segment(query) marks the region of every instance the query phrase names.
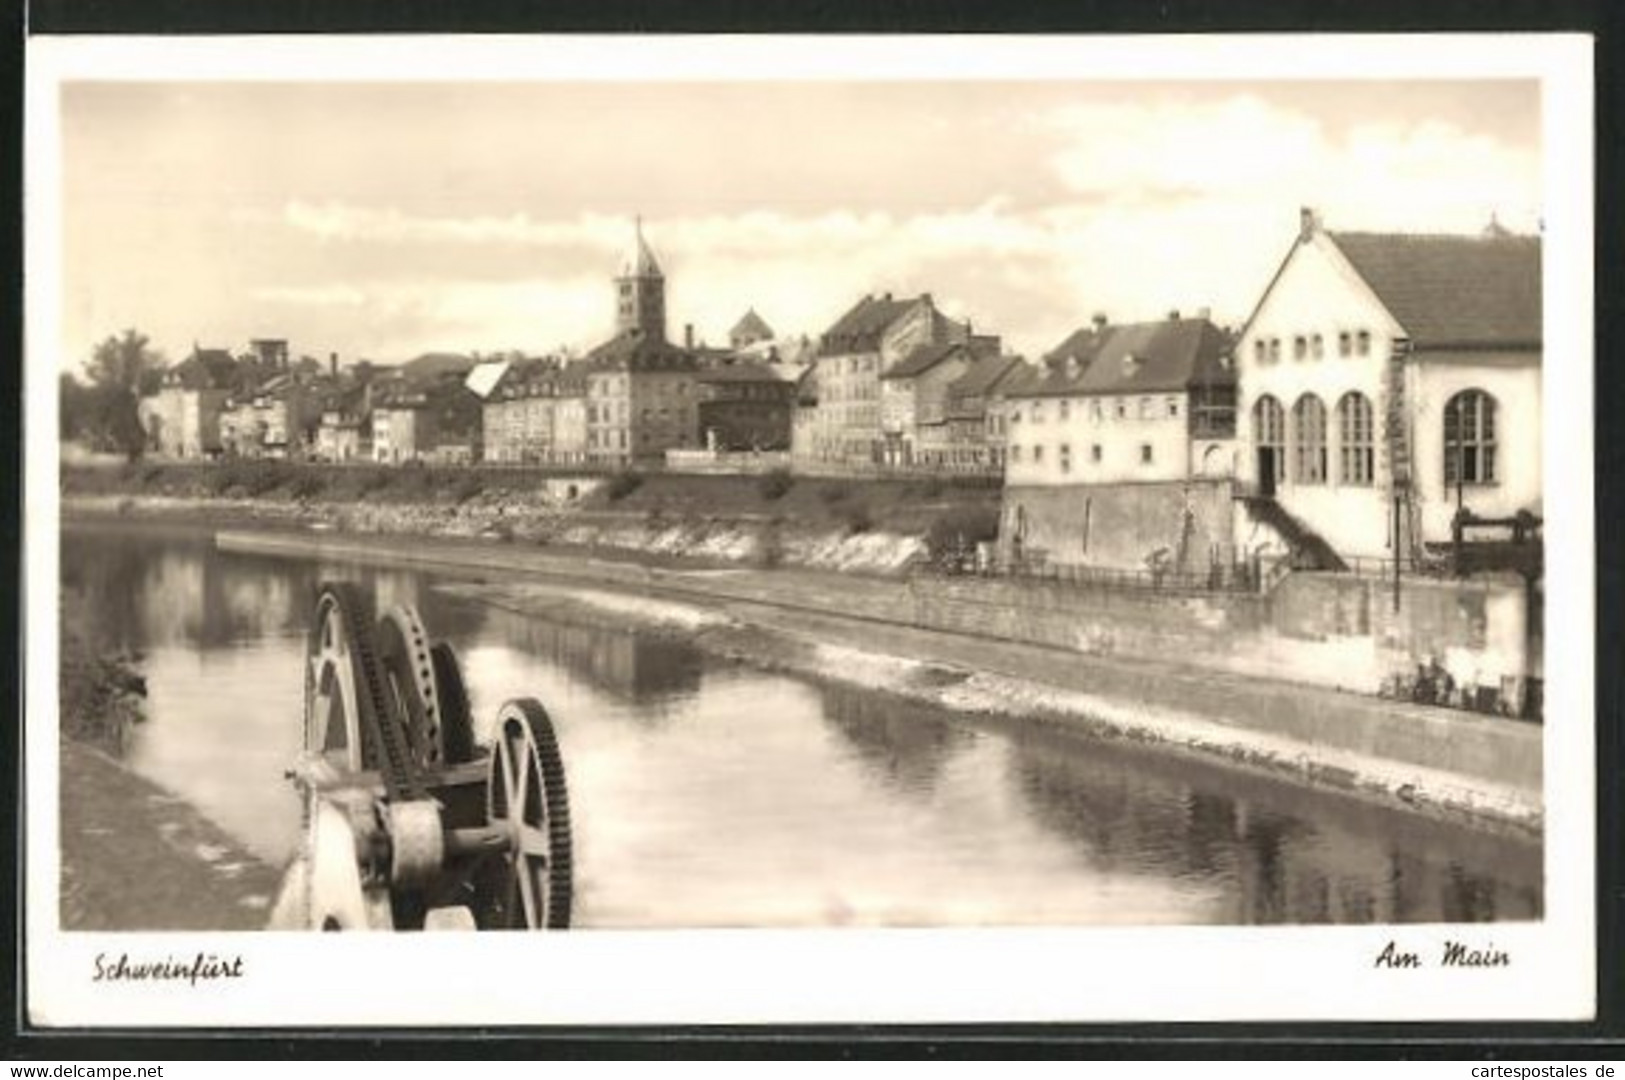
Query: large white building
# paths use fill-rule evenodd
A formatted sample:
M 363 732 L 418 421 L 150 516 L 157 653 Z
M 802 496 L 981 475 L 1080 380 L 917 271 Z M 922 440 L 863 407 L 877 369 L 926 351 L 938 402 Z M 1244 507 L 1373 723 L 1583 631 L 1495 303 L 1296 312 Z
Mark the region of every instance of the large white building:
M 1244 481 L 1343 555 L 1390 557 L 1412 557 L 1424 544 L 1448 542 L 1457 505 L 1483 518 L 1541 512 L 1541 245 L 1538 238 L 1513 236 L 1493 226 L 1480 237 L 1328 232 L 1312 211 L 1304 210 L 1299 235 L 1242 331 L 1237 351 L 1245 447 L 1239 467 Z
M 1182 319 L 1175 315 L 1164 321 L 1118 326 L 1097 326 L 1070 337 L 1031 378 L 1007 391 L 1007 483 L 1013 486 L 1167 482 L 1232 474 L 1236 377 L 1229 364 L 1229 339 L 1206 317 Z

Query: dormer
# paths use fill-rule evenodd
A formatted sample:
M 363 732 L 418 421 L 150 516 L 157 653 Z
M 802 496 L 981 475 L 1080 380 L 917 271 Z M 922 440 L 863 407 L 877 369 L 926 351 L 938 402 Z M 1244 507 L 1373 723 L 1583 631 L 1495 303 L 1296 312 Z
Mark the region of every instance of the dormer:
M 1144 358 L 1131 353 L 1124 355 L 1122 362 L 1122 373 L 1125 378 L 1132 378 L 1140 370 L 1144 363 Z

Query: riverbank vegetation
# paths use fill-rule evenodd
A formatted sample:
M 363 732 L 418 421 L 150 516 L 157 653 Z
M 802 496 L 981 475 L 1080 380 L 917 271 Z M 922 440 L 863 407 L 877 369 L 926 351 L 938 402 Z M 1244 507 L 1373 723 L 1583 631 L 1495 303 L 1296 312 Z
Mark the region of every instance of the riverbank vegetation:
M 115 754 L 121 749 L 130 729 L 144 719 L 145 681 L 133 665 L 132 659 L 98 637 L 87 600 L 76 592 L 64 591 L 61 601 L 59 684 L 60 731 L 61 735 Z
M 596 534 L 671 536 L 674 529 L 706 539 L 706 557 L 715 558 L 722 547 L 710 540 L 729 530 L 768 540 L 739 546 L 754 561 L 777 565 L 798 538 L 854 539 L 873 535 L 912 539 L 931 561 L 961 557 L 996 534 L 1001 491 L 978 478 L 906 479 L 805 478 L 781 470 L 757 476 L 621 472 L 598 483 L 555 471 L 481 466 L 328 465 L 268 460 L 238 460 L 213 463 L 142 462 L 111 466 L 63 466 L 62 489 L 66 496 L 127 499 L 132 510 L 154 500 L 181 500 L 282 518 L 293 512 L 329 522 L 337 530 L 482 534 L 503 540 L 620 545 L 617 539 Z M 573 535 L 584 528 L 594 537 Z

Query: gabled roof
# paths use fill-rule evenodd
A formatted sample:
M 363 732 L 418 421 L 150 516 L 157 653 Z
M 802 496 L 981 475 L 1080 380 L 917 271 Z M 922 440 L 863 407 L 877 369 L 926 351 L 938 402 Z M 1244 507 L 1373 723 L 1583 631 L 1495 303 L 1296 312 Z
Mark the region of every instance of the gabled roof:
M 1064 396 L 1084 393 L 1083 379 L 1105 342 L 1118 328 L 1091 324 L 1071 334 L 1036 365 L 1026 365 L 1010 375 L 1003 388 L 1007 396 L 1037 397 L 1042 396 Z
M 1235 382 L 1235 372 L 1223 363 L 1232 345 L 1225 332 L 1205 318 L 1173 319 L 1104 328 L 1091 358 L 1057 350 L 1041 371 L 1009 386 L 1007 396 L 1021 397 L 1137 393 L 1188 389 L 1192 384 L 1219 385 Z M 1080 342 L 1077 347 L 1087 353 L 1087 347 Z
M 730 339 L 746 337 L 758 340 L 771 338 L 775 335 L 771 328 L 752 307 L 745 314 L 729 332 Z
M 781 372 L 764 363 L 748 359 L 738 359 L 728 363 L 705 367 L 697 374 L 697 381 L 703 383 L 756 383 L 785 384 L 786 380 Z
M 593 370 L 650 371 L 671 370 L 693 370 L 699 365 L 693 353 L 633 329 L 621 333 L 590 351 L 584 361 Z
M 914 348 L 880 377 L 884 380 L 911 378 L 925 373 L 957 353 L 966 352 L 966 346 L 960 343 L 948 342 L 944 343 L 927 343 L 919 345 Z
M 1092 361 L 1105 338 L 1104 329 L 1106 325 L 1103 320 L 1076 330 L 1043 357 L 1046 362 L 1075 359 L 1085 366 Z
M 849 353 L 877 351 L 884 335 L 891 326 L 926 298 L 922 297 L 896 300 L 887 294 L 883 297 L 865 296 L 822 335 L 819 355 L 841 355 Z
M 1024 362 L 1020 357 L 1013 355 L 990 355 L 982 358 L 972 365 L 965 373 L 948 385 L 946 393 L 950 400 L 984 396 L 994 391 L 1003 381 L 1015 375 Z
M 1329 237 L 1419 349 L 1510 348 L 1538 348 L 1542 341 L 1542 310 L 1541 239 L 1507 235 L 1461 236 L 1328 232 Z
M 193 353 L 164 374 L 163 385 L 178 386 L 190 390 L 217 389 L 229 389 L 235 383 L 238 371 L 238 364 L 227 349 L 205 349 L 194 347 Z

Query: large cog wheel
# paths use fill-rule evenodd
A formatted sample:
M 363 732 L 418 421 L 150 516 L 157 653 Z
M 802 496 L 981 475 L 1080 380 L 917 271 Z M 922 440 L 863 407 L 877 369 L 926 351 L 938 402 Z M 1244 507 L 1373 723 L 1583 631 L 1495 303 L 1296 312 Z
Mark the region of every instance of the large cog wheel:
M 565 774 L 554 728 L 544 708 L 532 698 L 509 701 L 499 713 L 497 737 L 491 757 L 487 793 L 487 822 L 507 834 L 507 851 L 489 861 L 477 878 L 476 920 L 483 929 L 565 929 L 570 925 L 573 902 L 573 855 Z

